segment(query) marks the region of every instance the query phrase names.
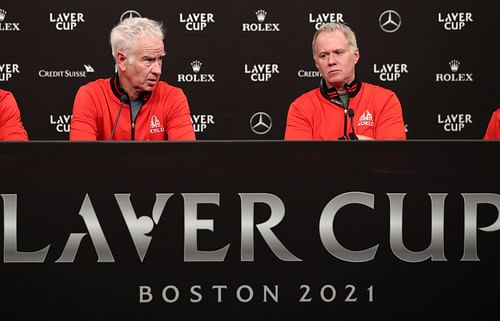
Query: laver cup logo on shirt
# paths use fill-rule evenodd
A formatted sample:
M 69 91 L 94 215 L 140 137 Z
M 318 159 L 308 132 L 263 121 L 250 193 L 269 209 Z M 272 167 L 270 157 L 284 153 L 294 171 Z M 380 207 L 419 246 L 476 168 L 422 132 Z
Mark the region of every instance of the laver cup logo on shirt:
M 150 132 L 151 134 L 158 133 L 162 133 L 165 131 L 164 128 L 161 123 L 159 118 L 155 115 L 154 114 L 151 118 L 150 123 Z
M 373 127 L 374 126 L 373 115 L 367 110 L 364 111 L 359 118 L 358 125 L 358 127 L 363 126 Z

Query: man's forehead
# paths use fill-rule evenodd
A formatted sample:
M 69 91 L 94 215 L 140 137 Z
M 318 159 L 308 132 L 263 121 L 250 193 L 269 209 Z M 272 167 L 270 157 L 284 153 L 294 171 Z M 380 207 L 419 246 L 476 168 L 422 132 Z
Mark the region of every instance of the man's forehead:
M 139 38 L 133 45 L 132 47 L 134 51 L 138 52 L 147 51 L 164 51 L 164 47 L 163 40 L 158 38 Z
M 341 31 L 337 30 L 334 31 L 329 31 L 321 32 L 317 37 L 317 42 L 319 38 L 319 40 L 334 41 L 343 41 L 347 42 L 347 38 L 345 36 Z
M 316 40 L 316 46 L 319 50 L 320 47 L 329 47 L 333 46 L 339 48 L 345 48 L 349 47 L 349 44 L 347 39 L 343 33 L 339 31 L 331 31 L 327 32 L 323 32 L 319 34 Z

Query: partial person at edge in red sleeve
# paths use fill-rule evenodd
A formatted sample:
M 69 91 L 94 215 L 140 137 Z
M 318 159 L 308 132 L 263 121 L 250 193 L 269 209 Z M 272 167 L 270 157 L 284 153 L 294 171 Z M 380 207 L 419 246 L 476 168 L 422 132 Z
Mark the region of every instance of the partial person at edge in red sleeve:
M 339 23 L 329 23 L 324 25 L 314 34 L 312 43 L 313 59 L 322 78 L 319 87 L 303 94 L 293 101 L 289 108 L 285 133 L 285 140 L 359 140 L 367 139 L 386 140 L 406 140 L 405 124 L 403 120 L 401 104 L 394 92 L 386 88 L 360 81 L 356 78 L 355 67 L 359 59 L 360 54 L 355 34 L 347 25 Z
M 28 141 L 28 135 L 22 123 L 21 118 L 20 112 L 16 101 L 13 94 L 8 91 L 0 89 L 0 141 Z
M 195 135 L 190 116 L 190 111 L 187 99 L 183 91 L 160 80 L 164 55 L 164 30 L 161 23 L 147 18 L 129 18 L 124 20 L 112 29 L 110 36 L 110 42 L 113 56 L 115 60 L 117 73 L 114 78 L 98 79 L 80 87 L 75 97 L 70 128 L 70 140 L 195 140 Z
M 486 140 L 500 140 L 500 108 L 497 109 L 497 110 L 493 112 L 491 117 L 483 139 Z

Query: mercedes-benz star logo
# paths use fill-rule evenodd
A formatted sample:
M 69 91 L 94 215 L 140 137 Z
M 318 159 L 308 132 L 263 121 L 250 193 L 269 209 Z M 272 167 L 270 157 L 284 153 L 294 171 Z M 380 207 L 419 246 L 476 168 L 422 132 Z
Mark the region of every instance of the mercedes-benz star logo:
M 397 31 L 401 26 L 402 21 L 401 17 L 399 13 L 393 10 L 387 10 L 383 12 L 382 13 L 379 18 L 379 22 L 380 28 L 384 31 L 388 33 L 392 33 Z
M 132 10 L 126 10 L 120 17 L 120 21 L 122 21 L 127 18 L 140 18 L 142 17 L 140 13 L 138 11 Z
M 250 119 L 250 127 L 252 131 L 256 134 L 261 135 L 268 133 L 271 130 L 272 126 L 272 119 L 270 115 L 264 112 L 256 112 Z

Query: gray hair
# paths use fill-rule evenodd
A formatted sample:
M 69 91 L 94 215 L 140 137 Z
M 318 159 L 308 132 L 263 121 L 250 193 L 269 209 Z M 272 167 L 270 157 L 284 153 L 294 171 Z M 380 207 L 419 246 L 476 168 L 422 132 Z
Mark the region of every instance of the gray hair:
M 110 37 L 110 42 L 113 56 L 114 58 L 119 50 L 128 53 L 133 45 L 138 39 L 139 37 L 146 36 L 156 38 L 163 40 L 164 38 L 164 28 L 162 23 L 146 18 L 127 18 L 122 21 L 111 30 Z
M 315 46 L 318 35 L 324 32 L 330 32 L 339 31 L 343 33 L 347 40 L 350 46 L 353 51 L 358 49 L 357 44 L 356 36 L 354 32 L 350 27 L 345 24 L 341 23 L 328 23 L 322 25 L 315 33 L 313 37 L 312 44 L 313 59 L 315 55 Z

